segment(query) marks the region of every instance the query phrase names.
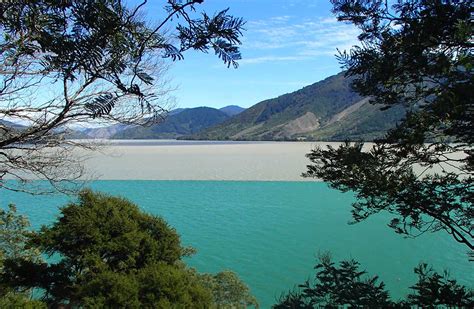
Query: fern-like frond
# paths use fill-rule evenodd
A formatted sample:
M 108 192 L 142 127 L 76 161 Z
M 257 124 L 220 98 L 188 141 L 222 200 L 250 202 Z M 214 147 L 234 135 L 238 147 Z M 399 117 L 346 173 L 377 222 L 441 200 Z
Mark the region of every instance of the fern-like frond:
M 109 93 L 98 96 L 92 100 L 92 101 L 85 104 L 85 109 L 89 112 L 91 113 L 92 118 L 99 118 L 105 115 L 106 115 L 110 114 L 116 103 L 118 98 L 114 95 L 110 93 Z
M 230 43 L 220 39 L 213 41 L 213 47 L 216 55 L 223 60 L 227 67 L 230 67 L 231 65 L 235 68 L 239 67 L 238 66 L 237 60 L 241 60 L 241 55 L 238 48 Z

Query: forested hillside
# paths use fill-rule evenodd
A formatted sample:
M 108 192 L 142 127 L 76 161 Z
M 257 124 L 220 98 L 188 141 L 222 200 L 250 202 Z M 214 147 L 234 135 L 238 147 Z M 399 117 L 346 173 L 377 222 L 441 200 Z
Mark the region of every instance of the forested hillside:
M 358 139 L 371 140 L 382 135 L 386 130 L 394 126 L 397 121 L 401 119 L 404 114 L 404 108 L 396 107 L 382 112 L 379 106 L 369 104 L 368 99 L 358 96 L 349 86 L 350 80 L 344 77 L 344 72 L 293 92 L 261 102 L 224 122 L 201 132 L 184 138 L 219 140 L 227 139 L 234 140 L 292 140 L 296 139 L 317 140 L 331 140 Z
M 176 138 L 184 135 L 188 135 L 196 133 L 226 120 L 230 117 L 224 112 L 217 109 L 206 107 L 183 109 L 177 113 L 173 113 L 166 118 L 163 122 L 147 127 L 142 127 L 134 126 L 118 132 L 110 138 L 119 139 L 159 139 Z

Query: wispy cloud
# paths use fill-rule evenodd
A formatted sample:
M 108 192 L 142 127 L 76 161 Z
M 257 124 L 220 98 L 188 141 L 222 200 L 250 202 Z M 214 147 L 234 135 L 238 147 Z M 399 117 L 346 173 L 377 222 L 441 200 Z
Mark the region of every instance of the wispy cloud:
M 245 58 L 239 61 L 240 64 L 255 64 L 267 62 L 284 61 L 295 61 L 304 60 L 308 57 L 299 55 L 300 56 L 266 56 L 250 58 Z
M 242 80 L 232 81 L 233 86 L 234 85 L 246 85 L 273 86 L 288 86 L 298 88 L 300 88 L 308 85 L 314 83 L 314 81 L 305 81 L 295 80 L 281 81 L 277 81 L 261 79 L 249 79 L 247 80 Z
M 311 59 L 320 56 L 334 55 L 337 49 L 345 50 L 358 43 L 357 36 L 359 33 L 357 29 L 350 25 L 338 22 L 335 18 L 327 18 L 305 19 L 301 20 L 291 16 L 278 16 L 263 20 L 248 21 L 247 30 L 243 48 L 259 56 L 242 60 L 241 63 L 246 64 L 255 64 L 272 61 L 295 61 Z

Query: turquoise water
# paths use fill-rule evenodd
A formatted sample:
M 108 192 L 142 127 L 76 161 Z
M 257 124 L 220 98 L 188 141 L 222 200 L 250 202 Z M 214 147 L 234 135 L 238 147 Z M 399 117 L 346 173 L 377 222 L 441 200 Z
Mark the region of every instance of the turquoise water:
M 227 268 L 235 271 L 249 286 L 263 308 L 269 308 L 281 293 L 309 278 L 314 272 L 313 268 L 318 252 L 331 251 L 335 259 L 356 258 L 370 274 L 378 274 L 396 299 L 406 294 L 407 288 L 416 281 L 412 271 L 421 260 L 430 263 L 438 270 L 449 268 L 451 274 L 462 283 L 472 286 L 474 275 L 471 264 L 467 261 L 466 250 L 442 232 L 423 235 L 415 239 L 406 239 L 387 228 L 388 218 L 380 215 L 360 224 L 348 225 L 352 196 L 329 188 L 324 183 L 312 182 L 243 182 L 221 181 L 97 181 L 90 184 L 93 189 L 124 196 L 137 203 L 145 211 L 162 216 L 180 233 L 184 244 L 193 246 L 199 251 L 196 255 L 188 259 L 188 263 L 203 272 L 217 272 Z M 64 196 L 34 196 L 0 190 L 0 205 L 4 207 L 11 202 L 17 204 L 19 211 L 28 215 L 34 228 L 53 221 L 58 213 L 58 208 L 70 199 Z

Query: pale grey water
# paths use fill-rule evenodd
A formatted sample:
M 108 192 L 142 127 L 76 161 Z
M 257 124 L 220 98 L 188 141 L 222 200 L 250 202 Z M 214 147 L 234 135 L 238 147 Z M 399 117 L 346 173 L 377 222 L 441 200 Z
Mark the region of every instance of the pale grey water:
M 89 157 L 84 163 L 88 171 L 85 178 L 105 180 L 125 180 L 129 179 L 142 180 L 228 180 L 251 181 L 309 181 L 301 177 L 310 161 L 305 157 L 312 149 L 329 145 L 336 147 L 341 143 L 333 142 L 266 142 L 204 141 L 150 140 L 107 140 L 99 152 L 90 152 L 78 151 L 77 155 Z M 443 166 L 446 171 L 453 170 L 451 166 Z M 366 149 L 370 148 L 372 143 L 366 143 Z M 433 171 L 442 171 L 439 167 Z M 421 172 L 425 168 L 417 168 Z

